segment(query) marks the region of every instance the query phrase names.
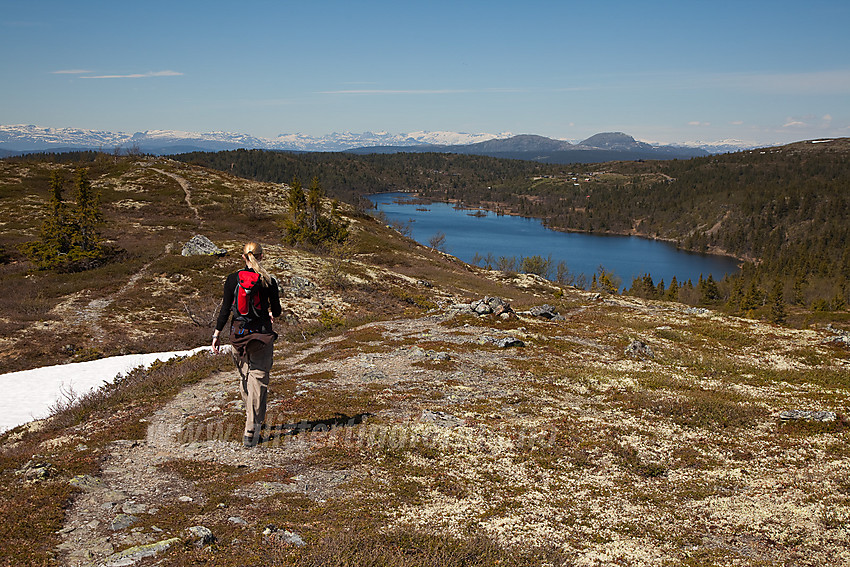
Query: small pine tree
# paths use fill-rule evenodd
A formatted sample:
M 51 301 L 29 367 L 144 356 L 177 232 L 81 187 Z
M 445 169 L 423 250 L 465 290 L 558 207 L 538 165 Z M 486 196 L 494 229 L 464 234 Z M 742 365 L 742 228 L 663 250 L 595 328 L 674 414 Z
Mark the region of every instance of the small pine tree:
M 319 246 L 335 242 L 341 242 L 347 238 L 348 234 L 345 223 L 340 216 L 338 202 L 334 200 L 331 205 L 331 210 L 329 216 L 324 213 L 324 193 L 317 177 L 313 178 L 306 196 L 300 181 L 295 177 L 286 196 L 289 209 L 289 214 L 283 218 L 284 239 L 287 243 L 293 245 L 305 243 Z
M 283 218 L 283 226 L 285 234 L 284 239 L 287 243 L 293 245 L 303 241 L 303 227 L 306 223 L 306 200 L 303 189 L 299 180 L 296 176 L 289 186 L 286 196 L 286 199 L 289 210 L 288 215 Z
M 669 288 L 667 289 L 666 296 L 668 300 L 675 301 L 679 301 L 679 286 L 677 278 L 673 275 Z
M 804 276 L 798 275 L 795 279 L 793 287 L 793 303 L 797 305 L 804 305 L 805 301 L 804 294 L 804 285 L 805 283 Z
M 744 295 L 743 286 L 743 282 L 741 277 L 734 278 L 732 289 L 726 305 L 728 309 L 734 313 L 738 313 L 741 309 L 741 303 L 743 300 Z
M 79 259 L 94 259 L 101 255 L 101 240 L 97 227 L 102 223 L 103 219 L 100 209 L 99 196 L 93 189 L 84 169 L 79 169 L 75 177 L 76 199 L 76 206 L 73 213 L 74 230 L 72 239 L 73 247 Z
M 753 316 L 753 312 L 763 304 L 763 294 L 756 282 L 755 278 L 751 279 L 746 292 L 741 301 L 740 308 L 748 318 Z
M 700 293 L 702 303 L 710 304 L 720 299 L 720 293 L 716 282 L 711 274 L 706 278 L 704 280 L 701 274 L 698 286 Z
M 93 190 L 85 169 L 79 169 L 75 174 L 76 202 L 74 207 L 69 209 L 63 201 L 63 180 L 59 172 L 54 172 L 50 179 L 50 198 L 48 204 L 47 217 L 41 227 L 38 240 L 24 244 L 21 248 L 22 252 L 34 260 L 40 269 L 49 269 L 60 268 L 68 270 L 81 270 L 95 265 L 103 258 L 104 252 L 98 227 L 103 221 L 98 194 Z
M 787 317 L 783 295 L 783 283 L 777 279 L 768 298 L 768 302 L 771 308 L 770 315 L 770 320 L 775 323 L 780 324 L 785 323 Z

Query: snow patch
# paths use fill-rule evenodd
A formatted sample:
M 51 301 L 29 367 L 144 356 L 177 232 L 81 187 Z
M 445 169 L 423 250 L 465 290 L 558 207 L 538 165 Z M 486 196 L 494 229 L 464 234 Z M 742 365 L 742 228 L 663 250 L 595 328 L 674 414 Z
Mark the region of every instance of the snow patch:
M 4 392 L 0 404 L 0 433 L 36 419 L 47 417 L 50 407 L 71 392 L 79 396 L 92 391 L 115 379 L 119 375 L 125 375 L 134 369 L 140 367 L 146 367 L 158 360 L 168 360 L 175 357 L 189 356 L 212 347 L 204 346 L 192 350 L 116 356 L 97 360 L 44 367 L 0 375 L 0 391 Z

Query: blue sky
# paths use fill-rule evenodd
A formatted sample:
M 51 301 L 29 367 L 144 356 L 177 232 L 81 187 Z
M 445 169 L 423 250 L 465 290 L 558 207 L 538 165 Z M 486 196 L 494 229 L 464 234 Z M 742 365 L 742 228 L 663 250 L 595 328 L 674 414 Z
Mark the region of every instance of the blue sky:
M 662 142 L 737 139 L 764 144 L 850 135 L 850 5 L 846 0 L 669 2 L 574 1 L 325 1 L 201 2 L 176 0 L 135 2 L 0 0 L 0 124 L 30 124 L 129 132 L 158 129 L 200 132 L 227 131 L 269 137 L 284 133 L 455 131 L 531 133 L 576 141 L 602 131 L 624 131 L 642 140 Z

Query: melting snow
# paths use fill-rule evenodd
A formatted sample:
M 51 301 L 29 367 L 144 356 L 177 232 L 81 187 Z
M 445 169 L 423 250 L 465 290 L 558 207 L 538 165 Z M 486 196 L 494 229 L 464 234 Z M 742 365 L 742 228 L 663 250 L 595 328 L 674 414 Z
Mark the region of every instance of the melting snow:
M 115 379 L 119 374 L 123 375 L 140 366 L 145 367 L 158 360 L 167 360 L 174 357 L 191 355 L 203 350 L 210 350 L 209 345 L 192 350 L 119 356 L 90 361 L 38 368 L 0 375 L 0 389 L 3 393 L 0 403 L 0 433 L 35 419 L 47 417 L 50 407 L 71 392 L 79 396 L 89 392 Z

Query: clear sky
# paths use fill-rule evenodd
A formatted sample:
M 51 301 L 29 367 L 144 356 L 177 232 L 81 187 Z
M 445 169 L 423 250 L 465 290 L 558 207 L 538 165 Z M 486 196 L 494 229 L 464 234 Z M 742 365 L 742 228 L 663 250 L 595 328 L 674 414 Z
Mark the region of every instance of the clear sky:
M 850 136 L 850 4 L 849 0 L 581 1 L 357 1 L 171 1 L 0 0 L 0 124 L 29 124 L 128 132 L 160 129 L 198 132 L 227 131 L 269 137 L 290 133 L 453 131 L 531 133 L 575 141 L 603 131 L 623 131 L 643 141 L 675 142 L 735 139 L 767 144 L 825 137 Z

